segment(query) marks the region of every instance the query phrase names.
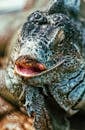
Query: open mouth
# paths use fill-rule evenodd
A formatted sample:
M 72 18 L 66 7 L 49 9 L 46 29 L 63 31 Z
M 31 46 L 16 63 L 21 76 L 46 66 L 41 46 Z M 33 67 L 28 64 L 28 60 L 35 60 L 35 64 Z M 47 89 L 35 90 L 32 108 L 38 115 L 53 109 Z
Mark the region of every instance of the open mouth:
M 25 77 L 32 77 L 46 70 L 45 64 L 44 66 L 42 63 L 41 63 L 33 59 L 28 57 L 29 56 L 21 56 L 15 61 L 15 65 L 14 72 L 19 75 Z

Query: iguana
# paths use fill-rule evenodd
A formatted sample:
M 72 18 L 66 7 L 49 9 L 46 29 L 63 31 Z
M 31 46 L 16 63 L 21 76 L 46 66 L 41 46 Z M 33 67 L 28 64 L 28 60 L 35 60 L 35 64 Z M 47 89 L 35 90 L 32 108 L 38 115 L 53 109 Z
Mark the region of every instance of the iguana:
M 29 15 L 26 21 L 18 32 L 13 41 L 11 46 L 10 44 L 8 63 L 6 69 L 2 74 L 2 79 L 4 80 L 0 86 L 0 95 L 14 104 L 20 107 L 26 108 L 26 111 L 29 116 L 33 116 L 35 119 L 34 125 L 37 130 L 69 130 L 69 123 L 66 117 L 68 115 L 72 115 L 79 111 L 79 110 L 84 109 L 85 103 L 85 67 L 84 58 L 81 51 L 82 49 L 82 43 L 84 42 L 83 33 L 82 29 L 83 29 L 82 23 L 79 21 L 78 16 L 79 8 L 80 4 L 80 0 L 52 0 L 48 7 L 45 11 L 36 11 Z M 3 84 L 4 81 L 4 86 Z

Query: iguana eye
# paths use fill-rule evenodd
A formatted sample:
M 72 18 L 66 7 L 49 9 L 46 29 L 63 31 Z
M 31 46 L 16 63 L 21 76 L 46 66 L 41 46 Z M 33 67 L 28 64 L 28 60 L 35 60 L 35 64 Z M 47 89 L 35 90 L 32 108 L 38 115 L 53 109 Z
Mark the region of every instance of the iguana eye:
M 63 29 L 59 30 L 57 34 L 56 33 L 55 44 L 57 44 L 57 46 L 61 46 L 60 42 L 61 43 L 65 38 L 65 35 L 63 30 L 61 30 Z

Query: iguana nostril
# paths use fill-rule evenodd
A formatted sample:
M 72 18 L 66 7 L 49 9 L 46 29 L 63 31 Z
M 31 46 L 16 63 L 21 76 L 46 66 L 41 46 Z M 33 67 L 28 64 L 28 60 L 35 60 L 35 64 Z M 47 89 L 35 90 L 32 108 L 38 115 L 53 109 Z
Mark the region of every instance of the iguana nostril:
M 40 11 L 36 11 L 30 15 L 28 19 L 28 21 L 35 23 L 42 24 L 40 23 L 44 24 L 47 23 L 47 19 L 45 15 Z

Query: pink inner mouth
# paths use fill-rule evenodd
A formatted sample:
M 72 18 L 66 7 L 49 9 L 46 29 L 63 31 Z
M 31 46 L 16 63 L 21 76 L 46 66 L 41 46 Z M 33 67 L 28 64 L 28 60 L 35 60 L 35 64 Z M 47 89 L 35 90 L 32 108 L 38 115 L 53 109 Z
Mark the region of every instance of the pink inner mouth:
M 15 64 L 15 73 L 21 76 L 26 77 L 30 77 L 35 76 L 35 75 L 40 73 L 45 70 L 46 70 L 45 66 L 43 64 L 39 63 L 31 64 L 29 63 L 28 65 L 24 64 L 19 65 L 21 64 Z

